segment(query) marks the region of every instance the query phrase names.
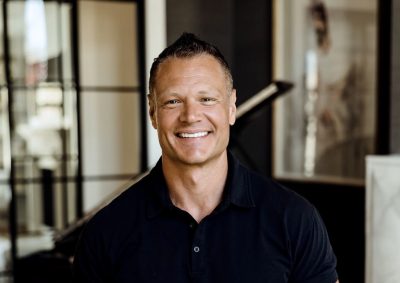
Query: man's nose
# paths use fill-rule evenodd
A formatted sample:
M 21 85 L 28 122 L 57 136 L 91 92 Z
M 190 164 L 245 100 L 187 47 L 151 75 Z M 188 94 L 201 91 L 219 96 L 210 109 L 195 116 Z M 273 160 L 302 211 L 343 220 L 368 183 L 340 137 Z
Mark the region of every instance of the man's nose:
M 181 122 L 184 122 L 191 123 L 199 121 L 201 118 L 201 116 L 200 105 L 197 105 L 196 102 L 192 101 L 185 101 L 183 105 L 180 117 Z

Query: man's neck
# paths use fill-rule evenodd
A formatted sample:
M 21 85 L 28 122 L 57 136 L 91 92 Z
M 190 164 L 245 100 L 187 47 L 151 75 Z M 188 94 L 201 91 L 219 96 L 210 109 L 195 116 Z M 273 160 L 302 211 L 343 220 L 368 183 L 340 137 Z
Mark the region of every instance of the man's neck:
M 221 201 L 227 176 L 228 168 L 227 156 L 225 153 L 223 156 L 206 164 L 195 166 L 177 164 L 167 159 L 163 158 L 163 171 L 167 184 L 171 200 L 175 206 L 187 212 L 198 222 L 211 213 L 218 205 Z

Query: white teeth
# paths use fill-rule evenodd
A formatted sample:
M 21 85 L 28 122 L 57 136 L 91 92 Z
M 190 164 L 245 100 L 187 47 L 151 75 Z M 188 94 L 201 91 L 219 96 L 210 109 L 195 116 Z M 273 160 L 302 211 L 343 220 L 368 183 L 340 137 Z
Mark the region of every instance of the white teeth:
M 178 136 L 184 138 L 196 138 L 205 136 L 209 133 L 207 132 L 199 132 L 195 133 L 179 133 Z

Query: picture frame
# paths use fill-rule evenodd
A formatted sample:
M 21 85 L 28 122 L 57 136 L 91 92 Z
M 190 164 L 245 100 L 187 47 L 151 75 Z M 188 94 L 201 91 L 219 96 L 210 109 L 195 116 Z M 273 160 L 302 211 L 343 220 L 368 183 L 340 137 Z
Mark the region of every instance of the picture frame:
M 375 144 L 377 132 L 377 104 L 378 0 L 359 0 L 350 2 L 341 0 L 274 0 L 273 5 L 274 44 L 273 49 L 273 79 L 292 81 L 295 85 L 291 92 L 276 101 L 273 108 L 273 151 L 272 172 L 273 178 L 282 179 L 317 181 L 362 185 L 364 181 L 366 155 L 375 153 Z

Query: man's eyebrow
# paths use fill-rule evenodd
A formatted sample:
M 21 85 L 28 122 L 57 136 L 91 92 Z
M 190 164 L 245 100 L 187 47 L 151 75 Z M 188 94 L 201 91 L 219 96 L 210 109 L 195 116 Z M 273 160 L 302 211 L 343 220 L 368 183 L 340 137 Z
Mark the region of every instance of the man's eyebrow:
M 158 98 L 173 96 L 179 96 L 180 94 L 178 92 L 174 91 L 170 91 L 166 90 L 168 91 L 164 91 L 158 94 Z
M 197 94 L 208 94 L 213 92 L 205 90 L 201 90 L 197 92 L 199 93 Z
M 202 89 L 197 92 L 199 94 L 221 94 L 221 93 L 218 89 L 214 89 L 210 88 L 211 89 Z

